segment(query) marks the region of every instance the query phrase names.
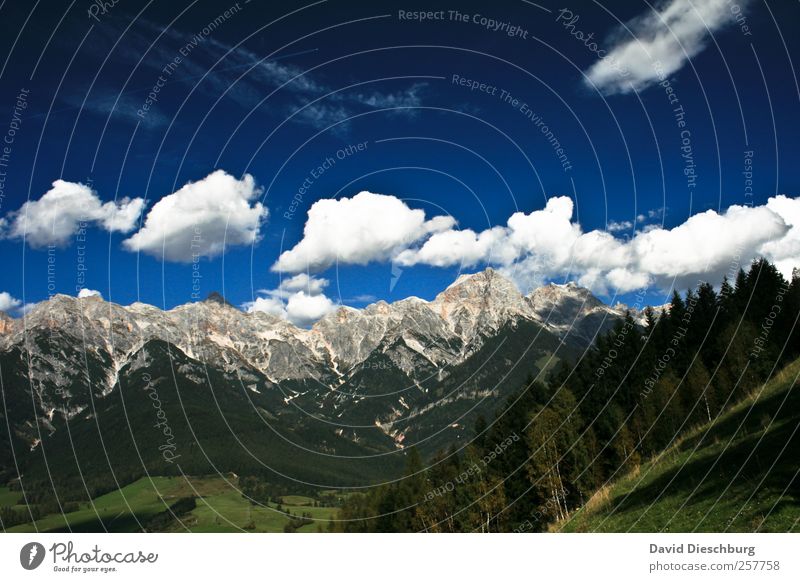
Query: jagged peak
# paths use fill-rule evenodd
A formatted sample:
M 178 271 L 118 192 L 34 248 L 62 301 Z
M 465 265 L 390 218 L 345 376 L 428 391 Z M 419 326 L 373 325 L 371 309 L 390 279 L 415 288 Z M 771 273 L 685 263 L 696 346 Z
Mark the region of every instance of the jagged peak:
M 67 302 L 72 303 L 78 300 L 77 298 L 70 295 L 60 293 L 56 293 L 49 298 L 49 301 L 54 302 Z M 45 302 L 40 302 L 43 303 Z
M 403 299 L 397 301 L 392 304 L 396 306 L 400 306 L 413 305 L 413 306 L 420 305 L 428 305 L 429 303 L 428 301 L 416 296 L 410 296 Z
M 497 279 L 501 279 L 509 284 L 514 285 L 511 281 L 507 279 L 490 266 L 485 269 L 474 273 L 465 273 L 458 276 L 454 282 L 449 285 L 445 290 L 461 286 L 467 284 L 477 284 L 484 285 Z
M 230 302 L 228 302 L 222 294 L 216 291 L 211 291 L 203 302 L 222 305 L 230 307 L 235 308 Z
M 475 273 L 461 275 L 443 291 L 437 295 L 433 302 L 434 307 L 446 303 L 451 303 L 470 298 L 485 297 L 492 295 L 494 299 L 504 302 L 512 301 L 516 302 L 522 300 L 522 295 L 514 283 L 494 269 L 489 268 Z
M 312 329 L 323 327 L 327 325 L 344 323 L 363 312 L 361 310 L 345 305 L 340 305 L 337 309 L 327 314 L 312 325 Z
M 545 285 L 531 291 L 529 297 L 534 298 L 545 297 L 550 298 L 569 297 L 590 298 L 599 302 L 601 301 L 595 297 L 589 289 L 580 286 L 572 281 L 562 284 L 551 282 Z

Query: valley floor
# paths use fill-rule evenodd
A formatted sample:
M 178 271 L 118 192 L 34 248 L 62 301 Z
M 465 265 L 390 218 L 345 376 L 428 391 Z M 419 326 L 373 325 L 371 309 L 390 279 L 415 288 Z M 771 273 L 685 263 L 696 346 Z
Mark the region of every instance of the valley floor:
M 78 510 L 47 515 L 34 523 L 28 523 L 9 528 L 8 532 L 137 532 L 145 529 L 151 531 L 200 532 L 284 532 L 286 526 L 304 515 L 311 516 L 295 530 L 301 532 L 327 531 L 328 523 L 338 510 L 334 507 L 315 507 L 313 498 L 296 495 L 288 495 L 281 498 L 281 506 L 273 502 L 261 505 L 251 503 L 237 488 L 237 479 L 232 476 L 207 476 L 203 477 L 161 477 L 143 478 L 119 490 L 80 504 Z M 11 505 L 19 501 L 20 493 L 0 487 L 0 505 Z M 188 511 L 173 510 L 177 519 L 166 508 L 175 506 L 176 502 L 192 498 L 196 505 Z M 22 510 L 25 506 L 15 505 L 15 509 Z

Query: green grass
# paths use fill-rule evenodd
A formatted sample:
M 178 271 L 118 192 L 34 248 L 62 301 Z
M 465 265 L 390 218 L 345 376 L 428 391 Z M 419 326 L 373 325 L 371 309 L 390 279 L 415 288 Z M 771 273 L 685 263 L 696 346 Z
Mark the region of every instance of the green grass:
M 550 353 L 545 353 L 538 358 L 535 362 L 535 366 L 541 371 L 538 374 L 538 379 L 546 382 L 552 370 L 554 370 L 561 360 L 558 356 Z
M 705 532 L 796 531 L 800 524 L 800 477 L 796 474 L 800 465 L 800 386 L 794 385 L 800 371 L 800 359 L 788 366 L 763 387 L 713 421 L 690 432 L 663 453 L 598 491 L 587 504 L 550 529 L 565 531 L 587 531 L 620 532 L 630 531 Z
M 224 493 L 199 500 L 197 508 L 188 515 L 185 522 L 193 532 L 235 532 L 239 531 L 270 532 L 282 532 L 289 519 L 286 514 L 277 510 L 277 504 L 271 503 L 266 507 L 251 504 L 234 491 Z M 300 527 L 299 532 L 316 532 L 319 524 L 326 530 L 328 520 L 335 515 L 336 509 L 329 507 L 313 507 L 299 506 L 295 509 L 284 502 L 283 507 L 284 511 L 288 510 L 298 517 L 303 513 L 309 513 L 316 522 Z M 311 499 L 298 496 L 287 496 L 310 501 Z
M 302 507 L 309 506 L 313 506 L 314 501 L 312 498 L 303 496 L 295 495 L 286 495 L 280 498 L 283 505 L 292 506 Z
M 0 489 L 0 507 L 9 506 L 13 506 L 17 505 L 20 500 L 22 496 L 19 491 L 15 491 L 9 490 L 9 488 L 3 485 Z
M 64 514 L 54 514 L 43 517 L 34 524 L 25 524 L 10 528 L 8 532 L 58 532 L 63 531 L 84 532 L 139 532 L 143 525 L 180 498 L 196 496 L 197 507 L 170 525 L 168 531 L 219 532 L 253 531 L 262 532 L 282 532 L 290 517 L 276 510 L 276 503 L 263 508 L 252 504 L 237 491 L 235 478 L 229 478 L 230 485 L 221 476 L 207 477 L 155 477 L 151 480 L 143 478 L 119 490 L 94 499 L 92 503 L 81 503 L 79 510 Z M 327 530 L 327 522 L 337 510 L 330 507 L 306 507 L 304 503 L 314 503 L 311 498 L 299 496 L 285 496 L 295 504 L 286 503 L 284 509 L 299 517 L 303 512 L 311 514 L 316 521 L 297 530 L 304 532 L 316 532 L 320 523 Z

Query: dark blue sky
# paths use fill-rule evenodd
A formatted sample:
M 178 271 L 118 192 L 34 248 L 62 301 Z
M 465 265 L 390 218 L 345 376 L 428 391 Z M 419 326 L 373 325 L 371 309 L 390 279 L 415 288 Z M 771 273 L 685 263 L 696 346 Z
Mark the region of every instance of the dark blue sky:
M 623 94 L 589 88 L 583 76 L 599 58 L 575 32 L 591 33 L 607 51 L 625 39 L 620 27 L 651 11 L 644 2 L 539 2 L 458 3 L 468 22 L 450 18 L 451 4 L 329 1 L 313 4 L 242 1 L 228 18 L 219 18 L 235 2 L 119 2 L 104 13 L 85 0 L 74 2 L 6 3 L 0 9 L 1 45 L 0 133 L 7 134 L 21 92 L 28 92 L 8 156 L 0 217 L 47 193 L 55 179 L 89 184 L 104 202 L 131 196 L 146 198 L 144 217 L 159 199 L 219 168 L 238 178 L 249 172 L 263 191 L 261 201 L 269 212 L 256 245 L 238 245 L 192 266 L 126 250 L 121 242 L 131 235 L 89 226 L 85 245 L 74 238 L 50 253 L 10 235 L 0 242 L 5 274 L 0 289 L 26 303 L 44 300 L 52 290 L 75 295 L 77 285 L 100 291 L 106 298 L 124 304 L 137 300 L 169 307 L 191 300 L 193 273 L 201 273 L 202 297 L 217 289 L 236 305 L 253 299 L 258 289 L 276 289 L 281 275 L 270 270 L 281 252 L 300 242 L 308 208 L 319 199 L 350 197 L 362 190 L 397 196 L 429 216 L 452 215 L 460 227 L 479 231 L 504 224 L 513 213 L 541 210 L 550 197 L 569 196 L 583 231 L 604 230 L 609 223 L 660 224 L 669 229 L 710 208 L 722 212 L 732 205 L 763 205 L 774 195 L 800 196 L 798 116 L 800 100 L 793 61 L 799 55 L 800 7 L 796 2 L 748 3 L 742 20 L 720 25 L 700 43 L 700 50 L 666 78 L 685 114 L 686 128 L 679 127 L 665 89 L 658 84 Z M 369 296 L 393 300 L 412 295 L 430 298 L 458 275 L 459 265 L 393 268 L 387 259 L 365 265 L 338 265 L 316 274 L 331 281 L 326 294 L 334 301 L 361 307 Z M 350 144 L 366 143 L 364 150 L 338 159 L 291 204 L 312 169 Z M 552 144 L 519 107 L 501 98 L 502 90 L 527 105 L 551 130 L 563 150 L 560 160 Z M 147 115 L 137 115 L 165 67 L 183 48 L 187 54 L 167 77 Z M 688 185 L 681 130 L 690 129 L 695 185 Z M 420 22 L 401 18 L 399 11 L 444 10 L 445 19 Z M 476 14 L 519 28 L 515 36 L 485 28 Z M 752 153 L 752 196 L 745 196 L 745 156 Z M 487 84 L 487 90 L 473 90 L 453 82 L 453 75 Z M 570 29 L 558 17 L 562 7 L 579 16 Z M 308 72 L 283 87 L 287 72 Z M 664 293 L 652 291 L 647 302 L 660 303 Z M 56 271 L 48 282 L 48 260 Z

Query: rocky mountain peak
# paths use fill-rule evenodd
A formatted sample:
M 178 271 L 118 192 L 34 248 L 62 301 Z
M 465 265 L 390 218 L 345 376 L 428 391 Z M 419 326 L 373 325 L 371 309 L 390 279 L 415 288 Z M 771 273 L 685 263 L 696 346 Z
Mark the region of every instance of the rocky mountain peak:
M 483 304 L 487 302 L 496 303 L 510 299 L 517 301 L 523 297 L 513 282 L 490 267 L 477 273 L 460 275 L 457 279 L 435 298 L 433 304 L 464 303 Z
M 579 286 L 573 282 L 569 282 L 565 284 L 550 283 L 534 290 L 528 296 L 535 305 L 547 303 L 562 304 L 568 302 L 576 302 L 584 303 L 588 306 L 593 307 L 604 304 L 587 289 Z
M 225 299 L 223 295 L 216 291 L 212 291 L 206 298 L 204 302 L 212 304 L 222 305 L 230 307 L 235 308 L 232 304 Z
M 493 269 L 488 269 L 472 274 L 462 275 L 434 299 L 430 306 L 441 318 L 448 322 L 451 328 L 463 338 L 491 330 L 496 330 L 506 321 L 515 317 L 527 317 L 528 307 L 524 298 L 514 283 Z

